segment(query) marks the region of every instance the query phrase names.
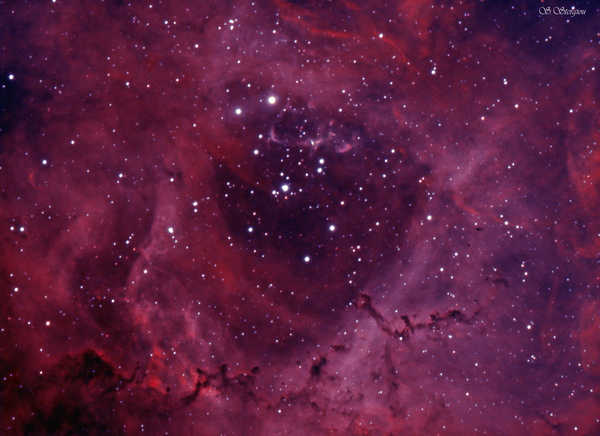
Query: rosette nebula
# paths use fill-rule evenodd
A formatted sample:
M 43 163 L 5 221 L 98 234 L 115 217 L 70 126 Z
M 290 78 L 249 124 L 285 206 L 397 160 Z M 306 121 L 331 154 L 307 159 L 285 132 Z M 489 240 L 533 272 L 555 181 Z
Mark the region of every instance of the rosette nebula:
M 548 5 L 544 2 L 307 0 L 208 1 L 0 1 L 0 433 L 4 435 L 415 435 L 600 435 L 600 172 L 598 5 L 593 2 Z

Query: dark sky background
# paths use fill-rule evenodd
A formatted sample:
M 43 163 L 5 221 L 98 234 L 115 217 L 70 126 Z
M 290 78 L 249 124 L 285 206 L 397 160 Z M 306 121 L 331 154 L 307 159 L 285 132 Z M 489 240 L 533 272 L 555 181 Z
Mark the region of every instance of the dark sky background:
M 598 113 L 600 40 L 598 3 L 578 2 L 574 9 L 585 14 L 564 15 L 573 3 L 552 2 L 296 0 L 168 1 L 45 1 L 0 1 L 0 434 L 5 435 L 600 435 L 600 135 Z

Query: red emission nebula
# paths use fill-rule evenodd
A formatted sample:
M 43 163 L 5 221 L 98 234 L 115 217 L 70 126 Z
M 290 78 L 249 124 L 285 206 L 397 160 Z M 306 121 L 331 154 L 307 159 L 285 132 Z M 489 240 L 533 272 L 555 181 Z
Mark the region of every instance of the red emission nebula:
M 598 4 L 536 1 L 378 0 L 0 1 L 0 435 L 346 435 L 400 436 L 409 435 L 600 435 L 600 134 L 598 113 L 600 40 Z

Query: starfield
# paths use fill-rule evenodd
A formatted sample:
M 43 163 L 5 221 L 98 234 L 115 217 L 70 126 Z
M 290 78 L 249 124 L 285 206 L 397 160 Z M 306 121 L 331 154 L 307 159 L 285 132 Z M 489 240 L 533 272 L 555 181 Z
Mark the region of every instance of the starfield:
M 406 0 L 271 0 L 23 1 L 0 1 L 0 434 L 10 436 L 84 435 L 265 436 L 600 435 L 600 253 L 599 6 L 597 2 Z

